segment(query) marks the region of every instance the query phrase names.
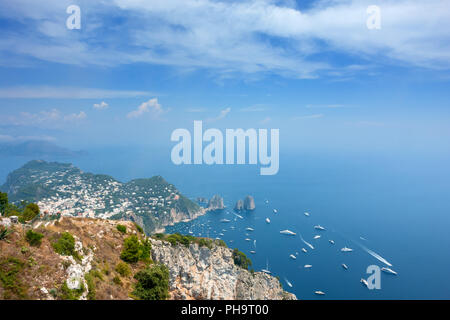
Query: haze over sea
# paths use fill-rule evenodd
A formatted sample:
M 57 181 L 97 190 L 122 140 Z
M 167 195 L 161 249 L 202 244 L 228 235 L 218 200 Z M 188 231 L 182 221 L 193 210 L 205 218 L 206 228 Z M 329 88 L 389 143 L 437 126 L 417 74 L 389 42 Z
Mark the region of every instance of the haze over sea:
M 211 198 L 216 193 L 224 198 L 227 209 L 210 213 L 193 221 L 167 228 L 167 232 L 180 232 L 186 234 L 191 231 L 196 235 L 220 237 L 232 248 L 238 248 L 250 257 L 256 272 L 266 267 L 267 262 L 273 274 L 279 277 L 285 289 L 296 294 L 301 299 L 321 299 L 314 294 L 315 290 L 325 291 L 327 299 L 436 299 L 449 298 L 450 279 L 447 273 L 450 268 L 450 256 L 447 251 L 450 246 L 449 220 L 450 208 L 450 172 L 448 155 L 393 155 L 355 154 L 311 151 L 300 154 L 280 154 L 280 172 L 275 176 L 261 176 L 257 166 L 176 166 L 171 163 L 169 150 L 147 150 L 129 148 L 115 149 L 89 150 L 89 155 L 72 159 L 46 159 L 73 163 L 84 171 L 108 174 L 122 181 L 156 175 L 161 175 L 190 198 L 203 197 Z M 367 278 L 366 269 L 369 265 L 385 266 L 361 248 L 358 243 L 374 251 L 391 263 L 398 276 L 381 273 L 381 290 L 369 290 L 359 282 L 362 277 Z M 0 183 L 4 182 L 9 172 L 19 167 L 32 158 L 0 157 Z M 240 214 L 244 219 L 235 216 L 232 209 L 237 199 L 252 195 L 256 202 L 256 211 Z M 284 228 L 298 233 L 295 237 L 279 234 Z M 299 233 L 316 248 L 312 250 L 300 241 Z M 353 248 L 354 252 L 344 253 L 339 250 L 345 246 Z M 313 227 L 320 223 L 327 231 L 317 231 Z M 295 261 L 288 256 L 299 252 Z M 304 269 L 304 264 L 312 264 L 312 269 Z M 341 267 L 342 262 L 349 266 L 347 271 Z M 312 239 L 317 234 L 322 235 L 320 239 Z M 294 286 L 289 289 L 285 279 Z M 305 210 L 310 213 L 310 218 L 304 215 Z M 271 221 L 270 225 L 265 222 L 267 216 Z M 255 231 L 245 231 L 249 226 Z M 229 223 L 219 222 L 227 218 Z M 328 243 L 333 238 L 335 245 Z M 307 253 L 300 251 L 304 247 Z

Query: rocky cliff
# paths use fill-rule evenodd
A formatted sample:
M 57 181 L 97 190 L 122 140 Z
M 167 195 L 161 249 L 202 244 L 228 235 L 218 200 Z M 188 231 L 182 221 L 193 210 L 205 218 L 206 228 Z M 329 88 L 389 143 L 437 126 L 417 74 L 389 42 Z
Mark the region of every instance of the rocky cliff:
M 225 208 L 223 198 L 218 195 L 215 195 L 209 200 L 208 205 L 208 209 L 211 210 L 221 210 Z
M 148 262 L 129 263 L 130 273 L 126 275 L 120 273 L 117 268 L 121 261 L 120 256 L 125 238 L 135 235 L 142 240 L 149 239 L 152 245 L 150 267 L 160 263 L 165 265 L 169 272 L 169 299 L 295 299 L 295 296 L 284 291 L 276 278 L 260 272 L 252 273 L 235 265 L 232 256 L 232 250 L 209 241 L 210 246 L 201 246 L 195 242 L 187 246 L 150 238 L 139 232 L 135 224 L 129 221 L 114 221 L 99 219 L 63 217 L 58 220 L 37 221 L 31 226 L 18 225 L 1 218 L 0 224 L 8 225 L 11 232 L 0 243 L 0 299 L 130 299 L 136 282 L 132 275 L 148 267 Z M 75 251 L 73 256 L 64 256 L 55 252 L 54 243 L 64 232 L 69 232 L 75 238 Z M 26 239 L 26 233 L 30 230 L 43 234 L 42 243 L 38 246 L 31 246 Z M 126 233 L 122 232 L 116 227 L 120 224 L 126 227 Z

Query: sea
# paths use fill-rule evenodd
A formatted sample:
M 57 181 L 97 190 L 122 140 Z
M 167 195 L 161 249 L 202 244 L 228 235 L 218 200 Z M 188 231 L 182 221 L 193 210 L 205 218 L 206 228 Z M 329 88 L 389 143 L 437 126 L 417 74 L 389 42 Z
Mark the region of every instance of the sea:
M 175 166 L 170 160 L 170 150 L 125 147 L 87 150 L 89 154 L 71 159 L 43 159 L 72 163 L 87 172 L 108 174 L 123 182 L 133 179 L 161 175 L 192 200 L 201 197 L 211 198 L 216 193 L 224 198 L 226 209 L 209 213 L 192 221 L 167 227 L 166 231 L 223 239 L 230 248 L 237 248 L 250 257 L 254 271 L 266 269 L 279 278 L 284 288 L 301 299 L 450 299 L 450 165 L 450 157 L 446 155 L 412 154 L 387 154 L 309 151 L 280 154 L 280 171 L 275 176 L 261 176 L 257 165 L 193 165 Z M 367 269 L 374 265 L 380 268 L 388 266 L 399 274 L 393 275 L 381 272 L 379 289 L 369 289 L 359 281 L 369 277 Z M 32 159 L 28 157 L 0 157 L 0 185 L 4 182 L 8 173 Z M 255 198 L 256 210 L 249 212 L 234 212 L 233 208 L 237 200 L 244 199 L 248 194 Z M 295 236 L 280 234 L 281 229 L 294 231 Z M 353 252 L 341 252 L 342 247 L 352 248 Z M 323 226 L 325 230 L 316 230 L 315 225 Z M 326 294 L 322 296 L 314 294 L 320 290 Z

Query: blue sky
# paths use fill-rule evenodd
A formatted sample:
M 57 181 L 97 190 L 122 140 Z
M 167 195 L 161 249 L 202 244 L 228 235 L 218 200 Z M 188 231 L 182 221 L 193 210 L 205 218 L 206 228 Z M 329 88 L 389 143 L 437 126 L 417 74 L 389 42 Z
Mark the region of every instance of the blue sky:
M 421 1 L 345 0 L 323 1 L 294 1 L 254 0 L 232 1 L 197 0 L 167 0 L 161 1 L 119 0 L 104 2 L 82 1 L 61 1 L 3 0 L 0 7 L 0 142 L 14 142 L 32 139 L 41 139 L 76 148 L 111 145 L 170 146 L 170 133 L 177 128 L 192 128 L 193 120 L 204 120 L 207 127 L 228 128 L 279 128 L 282 149 L 309 149 L 377 150 L 388 152 L 401 150 L 448 152 L 450 131 L 450 2 L 438 0 Z M 81 30 L 66 29 L 66 7 L 76 3 L 81 9 Z M 381 10 L 381 30 L 369 30 L 366 25 L 368 6 L 376 4 Z

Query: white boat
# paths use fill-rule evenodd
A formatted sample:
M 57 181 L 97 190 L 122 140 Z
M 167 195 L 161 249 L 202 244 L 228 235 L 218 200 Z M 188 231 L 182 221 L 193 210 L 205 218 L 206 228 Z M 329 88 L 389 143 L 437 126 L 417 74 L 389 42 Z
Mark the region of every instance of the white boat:
M 343 263 L 342 266 L 343 268 L 347 270 L 348 268 L 348 266 L 347 265 Z
M 228 219 L 223 219 L 221 220 L 220 221 L 220 222 L 225 223 L 227 223 L 231 221 Z
M 398 275 L 398 273 L 390 268 L 386 267 L 382 267 L 381 270 L 382 271 L 386 273 L 394 275 Z
M 343 252 L 352 252 L 353 250 L 353 249 L 346 247 L 345 247 L 340 250 Z
M 265 200 L 265 203 L 268 204 L 269 202 L 269 200 Z
M 292 235 L 295 236 L 297 234 L 291 231 L 286 229 L 287 230 L 283 230 L 279 232 L 282 234 L 288 235 Z
M 308 268 L 306 269 L 312 268 L 312 265 L 307 264 L 303 266 L 305 267 L 303 268 Z
M 251 241 L 251 239 L 247 238 L 246 237 L 245 241 Z
M 273 212 L 276 213 L 278 212 L 277 209 L 273 209 Z
M 191 231 L 187 232 L 190 234 L 193 234 L 193 232 Z
M 318 239 L 322 237 L 320 235 L 316 235 L 312 238 L 314 239 Z
M 333 245 L 335 244 L 334 240 L 329 240 L 330 244 L 334 244 Z
M 271 273 L 270 269 L 269 271 L 268 260 L 266 260 L 266 269 L 262 269 L 261 271 L 267 274 L 271 274 Z
M 308 217 L 310 216 L 310 213 L 306 212 L 304 212 L 304 215 Z
M 291 253 L 289 257 L 295 260 L 296 259 L 298 258 L 294 255 L 292 254 Z
M 254 229 L 249 227 L 245 229 L 248 231 L 254 231 Z
M 268 223 L 271 223 L 271 220 L 268 218 L 267 218 L 264 220 Z
M 324 295 L 326 294 L 322 291 L 315 291 L 314 293 L 317 295 Z
M 219 236 L 224 236 L 224 234 L 223 233 L 219 233 Z
M 286 282 L 288 286 L 292 288 L 293 286 L 289 281 L 289 280 L 285 278 L 285 282 Z
M 322 230 L 322 231 L 326 229 L 320 225 L 317 225 L 313 227 L 317 230 Z
M 249 253 L 256 254 L 256 251 L 252 251 L 254 250 L 250 251 L 251 252 Z
M 307 250 L 304 248 L 300 249 L 305 253 L 307 253 Z
M 365 286 L 368 287 L 368 283 L 366 279 L 361 278 L 360 282 Z

